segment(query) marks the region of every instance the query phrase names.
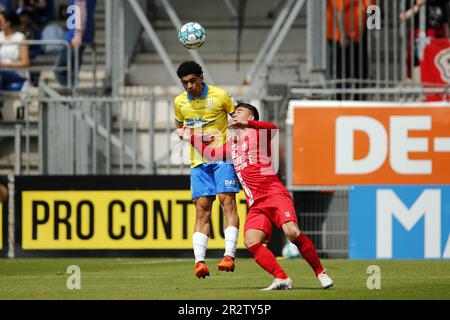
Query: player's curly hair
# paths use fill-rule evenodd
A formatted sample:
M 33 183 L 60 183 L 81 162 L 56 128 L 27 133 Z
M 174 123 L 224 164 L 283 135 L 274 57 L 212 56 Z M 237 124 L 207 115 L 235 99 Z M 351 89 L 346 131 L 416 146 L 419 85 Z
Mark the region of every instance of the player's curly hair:
M 179 65 L 177 72 L 177 74 L 180 79 L 188 75 L 193 74 L 199 76 L 204 73 L 203 72 L 202 68 L 200 65 L 193 61 L 185 61 Z
M 254 106 L 250 104 L 242 102 L 240 102 L 236 105 L 235 110 L 236 110 L 239 108 L 245 108 L 251 111 L 255 120 L 258 121 L 259 121 L 259 114 L 258 109 Z

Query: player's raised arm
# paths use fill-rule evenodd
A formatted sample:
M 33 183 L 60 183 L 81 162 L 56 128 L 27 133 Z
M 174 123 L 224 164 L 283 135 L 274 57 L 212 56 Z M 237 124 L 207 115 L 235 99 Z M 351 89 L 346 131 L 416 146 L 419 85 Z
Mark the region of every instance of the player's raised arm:
M 253 120 L 249 120 L 243 121 L 235 120 L 228 126 L 229 128 L 238 129 L 249 128 L 258 130 L 263 129 L 271 130 L 274 129 L 278 129 L 278 128 L 275 124 L 268 122 Z
M 248 120 L 248 128 L 257 129 L 257 130 L 264 129 L 272 130 L 273 129 L 278 129 L 278 127 L 273 123 L 269 122 L 252 120 Z

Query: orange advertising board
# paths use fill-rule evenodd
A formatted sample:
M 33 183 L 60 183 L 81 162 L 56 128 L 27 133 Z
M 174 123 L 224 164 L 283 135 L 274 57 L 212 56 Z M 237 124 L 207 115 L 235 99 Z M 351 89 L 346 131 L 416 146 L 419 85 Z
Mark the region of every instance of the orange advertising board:
M 368 107 L 363 105 L 348 107 L 297 107 L 292 110 L 293 123 L 292 134 L 292 185 L 342 185 L 367 184 L 450 184 L 450 106 L 429 107 L 425 105 L 412 107 L 404 106 L 390 106 Z

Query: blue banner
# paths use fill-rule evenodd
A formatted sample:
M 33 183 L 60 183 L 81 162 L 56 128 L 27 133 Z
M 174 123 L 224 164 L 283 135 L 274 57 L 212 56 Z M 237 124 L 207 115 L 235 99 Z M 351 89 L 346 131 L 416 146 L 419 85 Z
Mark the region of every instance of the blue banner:
M 433 185 L 431 186 L 351 186 L 349 193 L 349 259 L 450 259 L 450 185 Z

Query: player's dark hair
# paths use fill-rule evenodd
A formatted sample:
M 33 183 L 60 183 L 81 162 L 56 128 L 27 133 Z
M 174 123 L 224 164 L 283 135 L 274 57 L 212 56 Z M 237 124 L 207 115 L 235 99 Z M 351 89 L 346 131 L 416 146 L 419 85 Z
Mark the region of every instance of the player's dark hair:
M 188 75 L 194 74 L 198 76 L 202 75 L 203 73 L 202 67 L 200 65 L 193 61 L 186 61 L 182 63 L 181 63 L 178 68 L 177 70 L 177 74 L 180 79 Z
M 237 110 L 239 108 L 245 108 L 251 111 L 254 118 L 257 122 L 259 119 L 259 113 L 256 107 L 250 104 L 246 103 L 238 103 L 234 110 Z

